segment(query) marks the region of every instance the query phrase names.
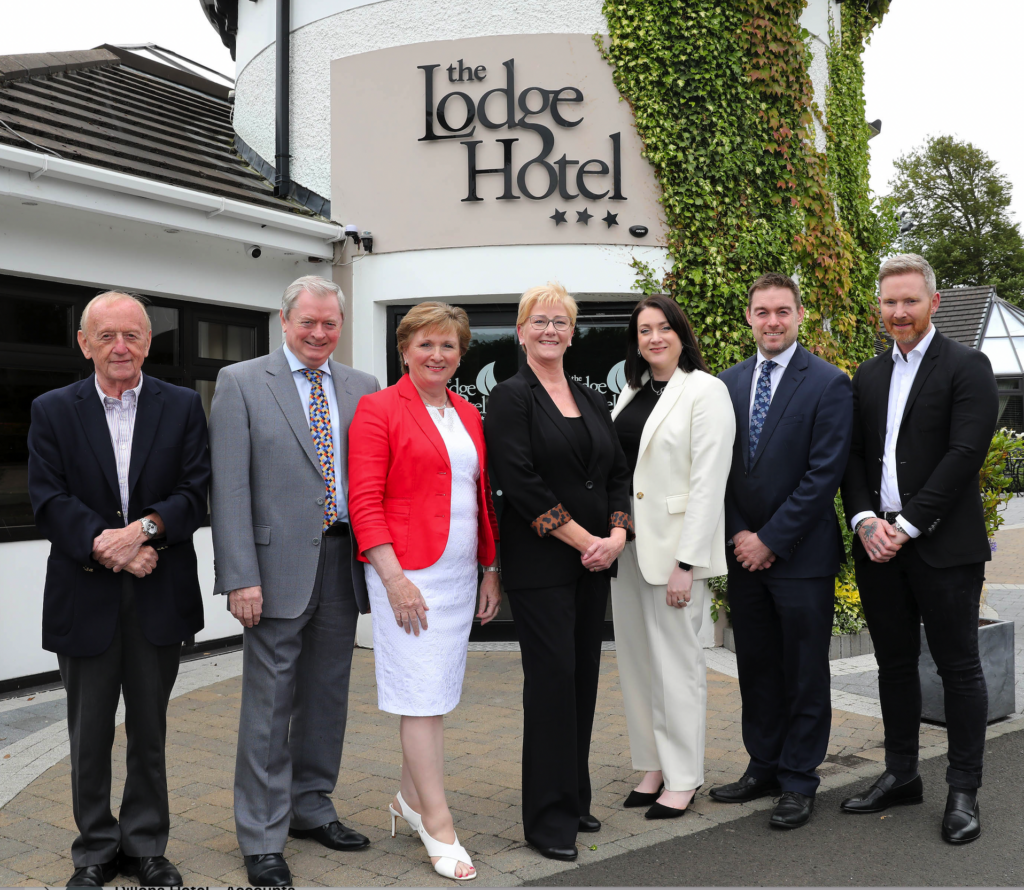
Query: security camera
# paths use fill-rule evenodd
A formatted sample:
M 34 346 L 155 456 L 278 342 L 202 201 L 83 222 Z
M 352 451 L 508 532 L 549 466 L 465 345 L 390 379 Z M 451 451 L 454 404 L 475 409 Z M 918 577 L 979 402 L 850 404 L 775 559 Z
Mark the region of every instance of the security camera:
M 367 253 L 372 253 L 373 247 L 373 236 L 371 231 L 365 230 L 362 233 L 362 244 Z
M 245 251 L 247 255 L 254 259 L 258 259 L 262 254 L 262 249 L 257 245 L 245 245 Z
M 361 244 L 361 240 L 357 226 L 353 224 L 345 225 L 345 232 L 346 238 L 352 238 L 354 245 L 358 248 Z

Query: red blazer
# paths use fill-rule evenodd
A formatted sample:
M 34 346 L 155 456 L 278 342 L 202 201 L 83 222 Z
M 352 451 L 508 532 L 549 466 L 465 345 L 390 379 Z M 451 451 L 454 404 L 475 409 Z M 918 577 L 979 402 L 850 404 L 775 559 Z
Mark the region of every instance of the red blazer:
M 348 510 L 361 561 L 366 562 L 365 551 L 380 544 L 391 543 L 403 569 L 423 569 L 439 561 L 448 541 L 451 503 L 451 467 L 444 441 L 407 374 L 396 384 L 378 392 L 361 397 L 349 429 L 349 475 Z M 498 529 L 486 468 L 486 449 L 480 413 L 463 398 L 449 391 L 449 398 L 476 447 L 481 470 L 478 491 L 478 562 L 488 566 L 495 560 Z

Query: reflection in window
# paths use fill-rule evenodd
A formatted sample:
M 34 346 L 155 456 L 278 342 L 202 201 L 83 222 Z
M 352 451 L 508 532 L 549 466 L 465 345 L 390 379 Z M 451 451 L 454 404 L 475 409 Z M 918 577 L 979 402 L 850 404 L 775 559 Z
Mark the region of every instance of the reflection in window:
M 177 366 L 179 362 L 179 311 L 173 308 L 150 305 L 147 309 L 152 325 L 152 343 L 147 361 L 154 364 L 172 365 Z
M 1001 392 L 999 396 L 999 418 L 997 424 L 999 428 L 1008 428 L 1018 432 L 1024 431 L 1024 396 L 1017 394 L 1005 394 Z
M 571 349 L 567 349 L 564 358 L 565 373 L 578 383 L 591 388 L 605 396 L 610 410 L 613 407 L 624 384 L 624 376 L 621 371 L 625 357 L 627 344 L 625 325 L 592 325 L 580 320 L 577 325 Z
M 248 360 L 255 357 L 255 327 L 250 327 L 213 322 L 199 321 L 198 326 L 198 358 L 235 362 Z
M 194 387 L 200 395 L 201 399 L 207 418 L 209 418 L 213 396 L 216 384 L 214 380 L 195 380 Z
M 36 397 L 50 390 L 68 385 L 80 379 L 76 371 L 42 371 L 0 368 L 0 530 L 22 526 L 32 526 L 34 521 L 28 494 L 27 469 L 28 452 L 27 443 L 31 404 Z
M 8 343 L 69 348 L 74 346 L 72 304 L 65 302 L 58 302 L 0 294 L 0 340 Z

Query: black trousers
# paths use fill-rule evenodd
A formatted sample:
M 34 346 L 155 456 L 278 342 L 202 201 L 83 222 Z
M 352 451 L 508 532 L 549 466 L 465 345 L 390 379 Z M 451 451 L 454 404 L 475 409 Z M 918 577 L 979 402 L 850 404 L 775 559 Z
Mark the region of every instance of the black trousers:
M 523 706 L 524 720 L 522 764 L 522 808 L 525 839 L 538 846 L 574 847 L 581 815 L 590 813 L 591 797 L 589 757 L 600 670 L 601 637 L 610 588 L 608 573 L 586 573 L 571 584 L 556 587 L 507 590 L 520 644 L 524 678 Z
M 168 839 L 169 817 L 165 756 L 167 706 L 178 671 L 181 645 L 155 646 L 145 638 L 138 620 L 133 576 L 124 571 L 118 624 L 112 641 L 105 653 L 90 657 L 57 656 L 67 698 L 74 819 L 80 833 L 71 846 L 75 868 L 112 861 L 120 847 L 128 856 L 163 856 Z M 115 716 L 122 691 L 125 699 L 126 760 L 127 774 L 118 818 L 113 817 L 110 806 L 112 750 L 115 730 Z
M 988 705 L 987 688 L 979 657 L 978 642 L 979 601 L 984 579 L 984 563 L 937 569 L 925 563 L 911 540 L 887 563 L 877 564 L 865 559 L 856 563 L 856 576 L 879 668 L 879 693 L 885 732 L 886 767 L 897 772 L 916 773 L 918 763 L 921 692 L 918 665 L 920 650 L 920 627 L 923 622 L 930 650 L 943 681 L 948 740 L 947 784 L 971 790 L 981 786 Z
M 831 725 L 831 703 L 829 650 L 834 609 L 834 577 L 798 579 L 776 578 L 762 571 L 752 573 L 730 564 L 728 594 L 735 641 L 742 710 L 742 736 L 750 761 L 746 772 L 758 779 L 777 777 L 783 790 L 814 796 L 820 781 L 815 771 L 826 755 Z

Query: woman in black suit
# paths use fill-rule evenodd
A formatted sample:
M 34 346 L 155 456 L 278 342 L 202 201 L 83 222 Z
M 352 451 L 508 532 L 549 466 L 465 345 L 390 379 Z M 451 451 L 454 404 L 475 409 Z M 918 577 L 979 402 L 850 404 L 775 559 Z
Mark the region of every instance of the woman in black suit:
M 577 831 L 598 831 L 601 823 L 590 814 L 589 751 L 598 685 L 602 630 L 610 586 L 610 571 L 632 530 L 629 499 L 630 474 L 603 396 L 566 378 L 561 361 L 571 343 L 577 310 L 576 303 L 560 284 L 550 284 L 526 291 L 519 304 L 517 332 L 528 361 L 515 376 L 495 387 L 488 401 L 485 432 L 495 483 L 503 489 L 506 504 L 500 524 L 503 562 L 502 579 L 511 604 L 521 648 L 524 677 L 524 732 L 522 770 L 522 809 L 526 840 L 548 858 L 575 860 Z

